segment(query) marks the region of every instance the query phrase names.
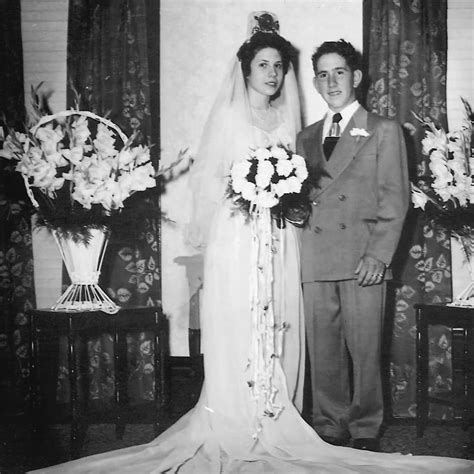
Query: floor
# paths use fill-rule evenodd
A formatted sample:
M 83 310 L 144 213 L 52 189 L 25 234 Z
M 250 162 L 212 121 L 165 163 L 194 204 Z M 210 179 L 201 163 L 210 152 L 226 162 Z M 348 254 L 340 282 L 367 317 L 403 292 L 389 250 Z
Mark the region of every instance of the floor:
M 24 473 L 28 470 L 59 463 L 68 459 L 69 453 L 69 425 L 53 425 L 49 427 L 40 440 L 32 441 L 30 426 L 25 419 L 20 419 L 16 422 L 0 425 L 0 474 Z M 390 420 L 384 427 L 381 439 L 381 451 L 468 458 L 474 460 L 473 429 L 463 430 L 461 426 L 446 424 L 429 424 L 422 438 L 417 438 L 414 422 L 410 420 Z M 99 424 L 89 426 L 86 432 L 81 457 L 151 441 L 154 437 L 152 424 L 139 424 L 127 425 L 122 440 L 115 438 L 115 426 L 110 424 Z M 166 418 L 161 425 L 164 430 L 195 404 L 199 395 L 201 380 L 200 375 L 186 370 L 173 372 L 169 407 Z

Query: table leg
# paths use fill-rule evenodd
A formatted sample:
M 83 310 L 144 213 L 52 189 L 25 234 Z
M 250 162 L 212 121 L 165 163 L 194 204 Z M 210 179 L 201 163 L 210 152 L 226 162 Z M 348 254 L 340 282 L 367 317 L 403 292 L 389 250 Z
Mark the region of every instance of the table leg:
M 428 406 L 428 327 L 427 318 L 422 314 L 422 310 L 418 308 L 416 312 L 417 335 L 416 344 L 417 370 L 416 387 L 416 401 L 417 405 L 416 416 L 416 430 L 417 436 L 422 438 L 427 421 L 429 404 Z
M 127 352 L 126 335 L 124 331 L 116 330 L 114 336 L 114 354 L 115 378 L 115 402 L 116 406 L 115 415 L 115 424 L 116 422 L 115 433 L 117 439 L 122 439 L 125 431 L 125 425 L 122 414 L 126 404 L 127 378 L 126 380 L 127 368 Z
M 153 416 L 154 432 L 155 436 L 158 436 L 160 429 L 160 421 L 162 412 L 163 396 L 163 391 L 162 370 L 161 366 L 162 358 L 161 354 L 162 350 L 162 346 L 161 333 L 155 328 L 154 333 L 154 373 L 155 377 L 154 384 L 154 412 Z
M 168 336 L 167 321 L 162 317 L 159 312 L 155 312 L 155 319 L 154 342 L 154 365 L 155 381 L 154 394 L 155 398 L 154 403 L 155 408 L 154 412 L 154 433 L 157 437 L 161 430 L 161 424 L 165 415 L 168 398 L 167 367 L 167 357 L 168 351 L 167 347 L 168 341 Z M 160 322 L 160 316 L 163 319 Z
M 468 408 L 468 425 L 471 426 L 474 422 L 474 329 L 471 325 L 467 331 L 467 365 L 466 369 L 467 379 L 467 401 L 469 405 Z M 474 442 L 473 445 L 474 448 Z
M 36 439 L 39 432 L 39 389 L 38 366 L 38 344 L 35 318 L 32 313 L 30 316 L 29 330 L 30 334 L 30 348 L 29 371 L 30 405 L 29 403 L 30 418 L 32 425 L 32 439 Z
M 69 323 L 68 321 L 69 329 L 67 338 L 68 346 L 68 362 L 69 370 L 70 396 L 71 433 L 70 435 L 71 455 L 71 460 L 79 457 L 81 448 L 79 440 L 79 406 L 77 383 L 77 374 L 76 365 L 77 361 L 75 343 L 75 333 L 72 324 L 72 317 L 69 317 Z
M 452 382 L 452 388 L 451 395 L 453 411 L 453 418 L 456 420 L 464 420 L 466 404 L 465 400 L 467 387 L 466 380 L 465 353 L 466 349 L 465 338 L 465 329 L 462 327 L 451 327 L 451 340 Z

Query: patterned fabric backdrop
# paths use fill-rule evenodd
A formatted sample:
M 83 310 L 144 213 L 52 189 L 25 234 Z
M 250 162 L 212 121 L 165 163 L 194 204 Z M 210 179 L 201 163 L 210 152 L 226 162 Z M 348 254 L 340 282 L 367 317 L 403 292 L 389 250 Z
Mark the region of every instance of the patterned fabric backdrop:
M 150 81 L 158 76 L 154 63 L 150 66 L 148 52 L 152 50 L 147 33 L 153 22 L 158 25 L 157 11 L 148 11 L 145 0 L 128 0 L 91 2 L 87 0 L 71 0 L 69 8 L 68 51 L 68 74 L 70 85 L 67 107 L 75 105 L 78 95 L 80 108 L 110 118 L 129 136 L 136 133 L 136 142 L 150 145 L 158 143 L 157 128 L 158 111 L 152 116 Z M 160 219 L 157 189 L 134 195 L 122 217 L 122 226 L 113 230 L 102 270 L 101 285 L 120 306 L 161 305 L 160 258 Z M 131 400 L 150 399 L 153 395 L 153 358 L 151 337 L 148 333 L 129 334 L 128 341 L 129 363 L 130 367 L 129 394 Z M 104 334 L 102 338 L 88 341 L 89 371 L 91 375 L 89 397 L 93 400 L 102 400 L 112 396 L 114 391 L 113 340 L 111 334 Z M 60 389 L 58 395 L 59 399 L 69 399 L 64 353 L 60 369 Z M 158 165 L 158 146 L 152 147 L 154 164 Z
M 33 263 L 30 214 L 31 210 L 22 180 L 12 168 L 7 160 L 0 159 L 0 397 L 2 401 L 0 412 L 7 414 L 20 413 L 24 408 L 27 395 L 28 365 L 28 325 L 26 311 L 34 306 Z M 23 68 L 20 2 L 6 1 L 0 5 L 0 62 L 3 66 L 0 70 L 0 110 L 4 115 L 9 126 L 20 129 L 25 119 L 23 83 Z
M 398 0 L 364 0 L 364 47 L 370 80 L 367 101 L 368 108 L 382 115 L 399 120 L 405 127 L 411 178 L 417 173 L 424 174 L 427 163 L 421 153 L 421 140 L 425 132 L 411 112 L 431 119 L 446 129 L 447 124 L 446 105 L 447 4 L 447 0 L 416 0 L 405 2 Z M 415 360 L 415 336 L 416 332 L 414 304 L 443 302 L 451 300 L 451 262 L 449 237 L 444 231 L 435 230 L 424 221 L 424 216 L 411 209 L 394 264 L 397 277 L 394 287 L 393 304 L 388 315 L 391 351 L 387 356 L 390 375 L 389 397 L 393 416 L 399 417 L 411 417 L 416 415 L 415 392 L 416 373 Z M 450 331 L 445 327 L 437 326 L 430 332 L 430 392 L 439 394 L 450 392 L 452 379 L 450 359 L 451 351 Z M 431 405 L 430 417 L 451 417 L 449 408 Z

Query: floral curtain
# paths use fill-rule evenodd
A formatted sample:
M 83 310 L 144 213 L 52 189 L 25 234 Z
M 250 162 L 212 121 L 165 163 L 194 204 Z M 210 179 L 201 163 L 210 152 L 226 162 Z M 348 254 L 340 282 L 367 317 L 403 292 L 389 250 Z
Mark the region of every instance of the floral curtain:
M 425 173 L 427 166 L 426 159 L 421 152 L 421 141 L 424 135 L 424 130 L 411 111 L 423 117 L 429 117 L 437 124 L 447 129 L 446 105 L 447 6 L 447 0 L 364 0 L 364 51 L 370 83 L 367 98 L 367 105 L 369 109 L 382 115 L 396 119 L 405 127 L 411 178 Z M 450 240 L 446 232 L 434 229 L 424 221 L 424 217 L 411 209 L 394 263 L 396 278 L 393 287 L 393 304 L 388 307 L 387 339 L 390 343 L 390 354 L 385 354 L 390 378 L 388 396 L 393 417 L 411 417 L 416 415 L 415 394 L 416 373 L 415 350 L 415 338 L 416 332 L 414 304 L 444 302 L 451 299 L 451 279 Z M 449 329 L 437 325 L 430 333 L 430 391 L 439 395 L 450 391 L 452 378 L 450 360 L 451 346 Z M 449 417 L 450 413 L 448 408 L 431 405 L 430 417 Z
M 1 404 L 0 413 L 9 415 L 20 413 L 24 410 L 28 391 L 28 323 L 26 315 L 27 310 L 33 307 L 35 298 L 33 282 L 33 262 L 30 215 L 31 210 L 22 180 L 7 160 L 0 159 L 0 396 Z M 0 1 L 0 62 L 3 66 L 0 70 L 0 113 L 6 120 L 6 124 L 0 119 L 0 149 L 3 136 L 6 134 L 6 125 L 20 130 L 25 120 L 21 23 L 20 2 L 12 0 Z
M 158 166 L 158 114 L 156 106 L 157 64 L 153 49 L 158 49 L 158 42 L 149 45 L 149 39 L 154 37 L 150 30 L 158 28 L 159 20 L 154 2 L 142 0 L 97 1 L 87 0 L 71 0 L 69 6 L 68 45 L 68 107 L 78 106 L 83 110 L 89 110 L 101 116 L 106 116 L 118 125 L 127 136 L 134 134 L 136 143 L 151 145 L 154 164 Z M 161 306 L 160 237 L 160 217 L 157 190 L 153 190 L 137 194 L 129 200 L 127 208 L 122 214 L 121 225 L 113 229 L 101 275 L 101 285 L 113 300 L 123 307 L 142 306 Z M 90 373 L 89 396 L 91 400 L 103 400 L 113 395 L 115 379 L 113 363 L 113 339 L 109 333 L 100 338 L 88 341 L 87 346 Z M 153 355 L 150 351 L 151 335 L 146 333 L 128 335 L 129 370 L 129 395 L 132 400 L 149 399 L 153 396 L 152 390 L 154 375 L 150 369 L 153 365 Z M 67 368 L 61 363 L 59 399 L 68 399 Z

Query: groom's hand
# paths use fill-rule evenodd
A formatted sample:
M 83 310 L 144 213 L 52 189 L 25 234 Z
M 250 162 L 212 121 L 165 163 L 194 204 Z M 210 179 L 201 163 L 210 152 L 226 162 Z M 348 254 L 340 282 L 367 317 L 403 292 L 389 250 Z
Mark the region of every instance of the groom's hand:
M 309 217 L 309 211 L 302 206 L 300 207 L 292 207 L 287 209 L 285 213 L 285 219 L 290 223 L 297 227 L 304 227 Z
M 360 261 L 354 273 L 358 276 L 357 280 L 359 285 L 364 287 L 382 283 L 386 267 L 384 263 L 374 257 L 368 256 L 363 256 Z

